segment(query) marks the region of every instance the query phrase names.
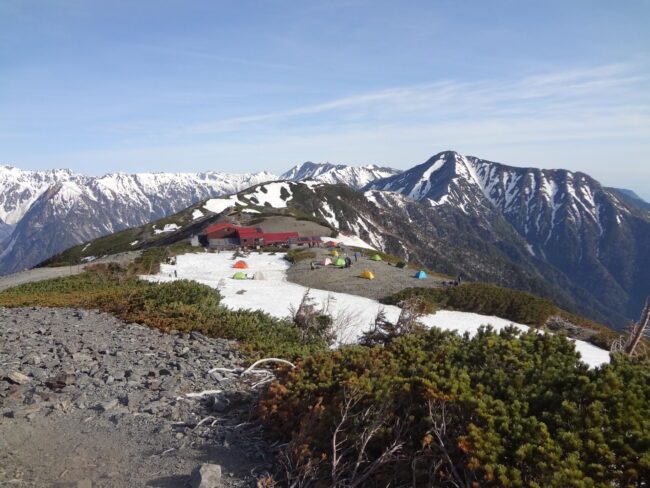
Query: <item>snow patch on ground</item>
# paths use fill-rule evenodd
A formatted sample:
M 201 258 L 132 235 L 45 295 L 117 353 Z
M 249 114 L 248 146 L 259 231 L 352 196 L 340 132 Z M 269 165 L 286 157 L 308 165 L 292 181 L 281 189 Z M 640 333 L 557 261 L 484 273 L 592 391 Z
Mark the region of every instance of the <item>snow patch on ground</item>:
M 163 229 L 154 229 L 154 234 L 158 234 L 176 231 L 177 230 L 181 228 L 176 224 L 174 223 L 170 224 L 166 224 Z
M 136 240 L 134 242 L 133 240 L 130 244 L 130 246 L 134 246 L 140 241 Z
M 254 209 L 247 208 L 242 210 L 243 213 L 257 214 L 261 213 L 261 212 L 255 209 Z
M 284 318 L 290 315 L 290 307 L 297 307 L 306 291 L 305 287 L 287 281 L 286 272 L 290 265 L 281 254 L 252 254 L 244 259 L 250 268 L 245 271 L 250 278 L 255 272 L 262 271 L 266 280 L 237 280 L 231 279 L 236 270 L 232 268 L 233 262 L 231 253 L 201 253 L 180 255 L 176 265 L 161 264 L 160 274 L 141 278 L 154 282 L 165 282 L 177 279 L 190 279 L 218 289 L 223 296 L 222 303 L 232 309 L 258 309 L 278 318 Z M 398 307 L 381 305 L 377 301 L 358 296 L 312 289 L 310 295 L 319 303 L 330 303 L 329 309 L 336 322 L 337 317 L 346 317 L 349 325 L 338 333 L 339 343 L 350 343 L 358 339 L 362 333 L 370 329 L 379 310 L 383 308 L 388 320 L 396 320 L 401 312 Z M 496 317 L 453 311 L 440 311 L 435 314 L 423 316 L 422 321 L 426 326 L 475 334 L 480 326 L 488 324 L 499 330 L 512 324 L 523 331 L 528 330 L 527 326 Z M 575 340 L 577 349 L 586 363 L 593 367 L 609 361 L 609 353 L 590 344 Z M 174 278 L 174 270 L 178 276 Z
M 202 210 L 196 209 L 194 209 L 192 215 L 192 219 L 195 220 L 196 220 L 204 216 L 204 213 L 200 211 Z

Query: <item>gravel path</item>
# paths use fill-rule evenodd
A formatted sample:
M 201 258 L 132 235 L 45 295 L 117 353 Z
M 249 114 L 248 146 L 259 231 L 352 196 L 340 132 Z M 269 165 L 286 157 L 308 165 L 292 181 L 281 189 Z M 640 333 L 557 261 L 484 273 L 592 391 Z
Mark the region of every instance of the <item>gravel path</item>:
M 46 280 L 54 278 L 63 277 L 81 273 L 85 265 L 75 265 L 72 266 L 36 268 L 4 276 L 0 276 L 0 291 L 26 283 Z M 122 253 L 103 258 L 98 259 L 92 262 L 92 264 L 115 262 L 122 264 L 126 264 L 133 261 L 136 257 L 140 255 L 140 251 L 132 251 L 130 252 Z
M 39 487 L 133 487 L 137 486 L 176 487 L 189 486 L 190 474 L 195 467 L 205 463 L 220 464 L 223 471 L 221 487 L 255 486 L 253 473 L 261 474 L 269 467 L 269 449 L 254 423 L 248 423 L 253 393 L 226 373 L 207 373 L 213 367 L 234 368 L 244 363 L 232 342 L 207 338 L 199 334 L 166 334 L 134 324 L 124 323 L 106 314 L 91 310 L 32 308 L 14 309 L 0 308 L 0 486 Z M 205 390 L 222 391 L 196 398 L 186 394 Z
M 289 281 L 311 288 L 326 290 L 362 296 L 373 299 L 380 299 L 397 292 L 407 287 L 440 287 L 443 279 L 436 276 L 430 276 L 426 279 L 418 279 L 414 278 L 415 271 L 411 269 L 401 269 L 382 261 L 377 262 L 370 260 L 368 255 L 361 257 L 355 262 L 351 251 L 349 254 L 353 262 L 352 268 L 338 268 L 331 266 L 318 266 L 316 270 L 310 270 L 310 260 L 303 260 L 289 268 L 287 275 Z M 318 256 L 312 260 L 316 263 L 329 256 L 329 251 L 319 248 L 311 248 Z M 369 280 L 358 277 L 365 269 L 373 272 L 375 279 Z

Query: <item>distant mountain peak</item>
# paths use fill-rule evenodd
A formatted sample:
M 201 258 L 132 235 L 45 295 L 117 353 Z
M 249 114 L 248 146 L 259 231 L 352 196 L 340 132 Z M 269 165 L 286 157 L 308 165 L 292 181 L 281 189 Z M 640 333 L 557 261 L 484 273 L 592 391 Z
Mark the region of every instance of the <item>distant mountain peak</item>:
M 357 190 L 375 180 L 391 176 L 401 172 L 398 170 L 371 164 L 364 166 L 350 166 L 341 164 L 323 163 L 316 163 L 309 161 L 297 165 L 281 175 L 280 179 L 292 181 L 298 181 L 310 179 L 330 184 L 346 184 Z

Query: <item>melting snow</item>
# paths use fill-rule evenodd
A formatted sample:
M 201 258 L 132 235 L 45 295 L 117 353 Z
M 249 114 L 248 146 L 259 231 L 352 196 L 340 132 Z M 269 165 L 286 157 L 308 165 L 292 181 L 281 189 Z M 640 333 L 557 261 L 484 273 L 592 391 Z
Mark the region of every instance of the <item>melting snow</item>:
M 192 219 L 195 220 L 196 220 L 204 216 L 204 213 L 200 211 L 202 210 L 196 209 L 194 209 L 192 215 Z
M 207 200 L 203 207 L 205 209 L 211 212 L 218 214 L 229 208 L 239 204 L 243 206 L 247 206 L 247 203 L 242 202 L 238 199 L 237 195 L 233 195 L 227 198 L 218 198 Z
M 134 246 L 140 241 L 136 240 L 130 243 L 131 246 Z
M 343 244 L 343 245 L 368 249 L 377 249 L 370 245 L 360 238 L 353 235 L 349 235 L 339 234 L 339 236 L 335 238 L 329 237 L 321 237 L 323 242 L 337 242 Z
M 275 317 L 284 318 L 289 316 L 289 308 L 298 306 L 307 288 L 287 281 L 286 272 L 290 264 L 284 260 L 282 255 L 252 254 L 245 259 L 249 267 L 246 273 L 250 276 L 260 270 L 264 275 L 266 280 L 231 280 L 233 273 L 231 253 L 202 253 L 179 255 L 176 266 L 161 264 L 161 272 L 154 276 L 146 276 L 142 278 L 155 282 L 172 281 L 176 279 L 191 279 L 218 289 L 223 296 L 222 303 L 232 309 L 259 309 Z M 384 306 L 373 300 L 358 296 L 312 289 L 310 295 L 318 302 L 324 303 L 330 301 L 330 312 L 336 321 L 337 317 L 353 317 L 348 328 L 340 332 L 338 339 L 339 343 L 353 342 L 372 326 L 377 312 L 383 308 L 388 320 L 396 320 L 400 312 L 397 306 Z M 453 311 L 440 311 L 435 314 L 423 316 L 422 321 L 425 325 L 474 334 L 480 326 L 489 324 L 499 330 L 512 324 L 523 331 L 528 330 L 527 326 L 496 317 Z M 590 344 L 575 340 L 576 347 L 585 362 L 593 368 L 609 361 L 609 353 Z M 177 271 L 178 278 L 173 277 L 173 270 Z
M 328 223 L 336 228 L 340 227 L 338 220 L 336 219 L 336 215 L 330 206 L 324 199 L 321 203 L 321 207 L 320 212 L 324 218 Z
M 180 228 L 177 224 L 171 223 L 173 224 L 166 224 L 163 229 L 154 229 L 154 234 L 158 234 L 170 232 L 180 229 Z
M 255 192 L 246 194 L 245 197 L 250 199 L 250 198 L 255 197 L 258 203 L 257 204 L 261 206 L 269 205 L 275 208 L 287 208 L 287 201 L 291 200 L 293 196 L 290 185 L 285 182 L 276 182 L 278 183 L 263 184 L 258 187 Z M 282 194 L 286 194 L 287 192 L 289 196 L 285 200 L 282 196 Z M 262 191 L 264 188 L 266 192 Z

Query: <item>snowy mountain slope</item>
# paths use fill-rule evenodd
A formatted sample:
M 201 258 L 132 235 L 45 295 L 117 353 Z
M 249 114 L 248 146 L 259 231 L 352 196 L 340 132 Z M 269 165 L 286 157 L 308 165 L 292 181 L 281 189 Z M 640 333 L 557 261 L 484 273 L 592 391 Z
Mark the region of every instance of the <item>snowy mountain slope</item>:
M 11 230 L 0 247 L 0 274 L 6 274 L 30 267 L 58 252 L 82 242 L 129 227 L 136 226 L 174 213 L 200 200 L 219 195 L 232 193 L 263 181 L 277 179 L 275 175 L 266 172 L 251 174 L 229 174 L 216 172 L 188 173 L 111 174 L 100 177 L 90 177 L 63 171 L 43 175 L 39 172 L 23 172 L 15 170 L 5 173 L 8 188 L 22 190 L 12 194 L 9 190 L 2 193 L 5 197 L 3 211 L 11 223 Z
M 311 179 L 324 183 L 335 184 L 346 184 L 356 189 L 363 187 L 375 180 L 395 175 L 401 172 L 395 169 L 373 165 L 359 166 L 335 165 L 328 163 L 318 163 L 306 162 L 295 166 L 288 171 L 281 175 L 280 179 L 284 180 L 297 181 Z
M 568 290 L 557 276 L 557 270 L 577 287 L 584 290 L 609 311 L 610 323 L 634 317 L 642 305 L 645 295 L 650 289 L 650 279 L 639 270 L 648 264 L 647 250 L 650 246 L 650 214 L 630 204 L 614 192 L 605 188 L 588 175 L 564 170 L 545 170 L 533 168 L 518 168 L 446 151 L 401 174 L 370 183 L 366 188 L 395 191 L 430 205 L 433 213 L 449 221 L 474 222 L 486 240 L 507 245 L 520 252 L 508 254 L 514 262 L 534 269 L 552 283 Z M 572 295 L 576 301 L 586 300 L 585 296 L 573 290 Z M 504 234 L 503 221 L 511 228 Z M 524 258 L 521 251 L 527 252 L 532 259 Z M 496 232 L 496 225 L 502 229 Z

